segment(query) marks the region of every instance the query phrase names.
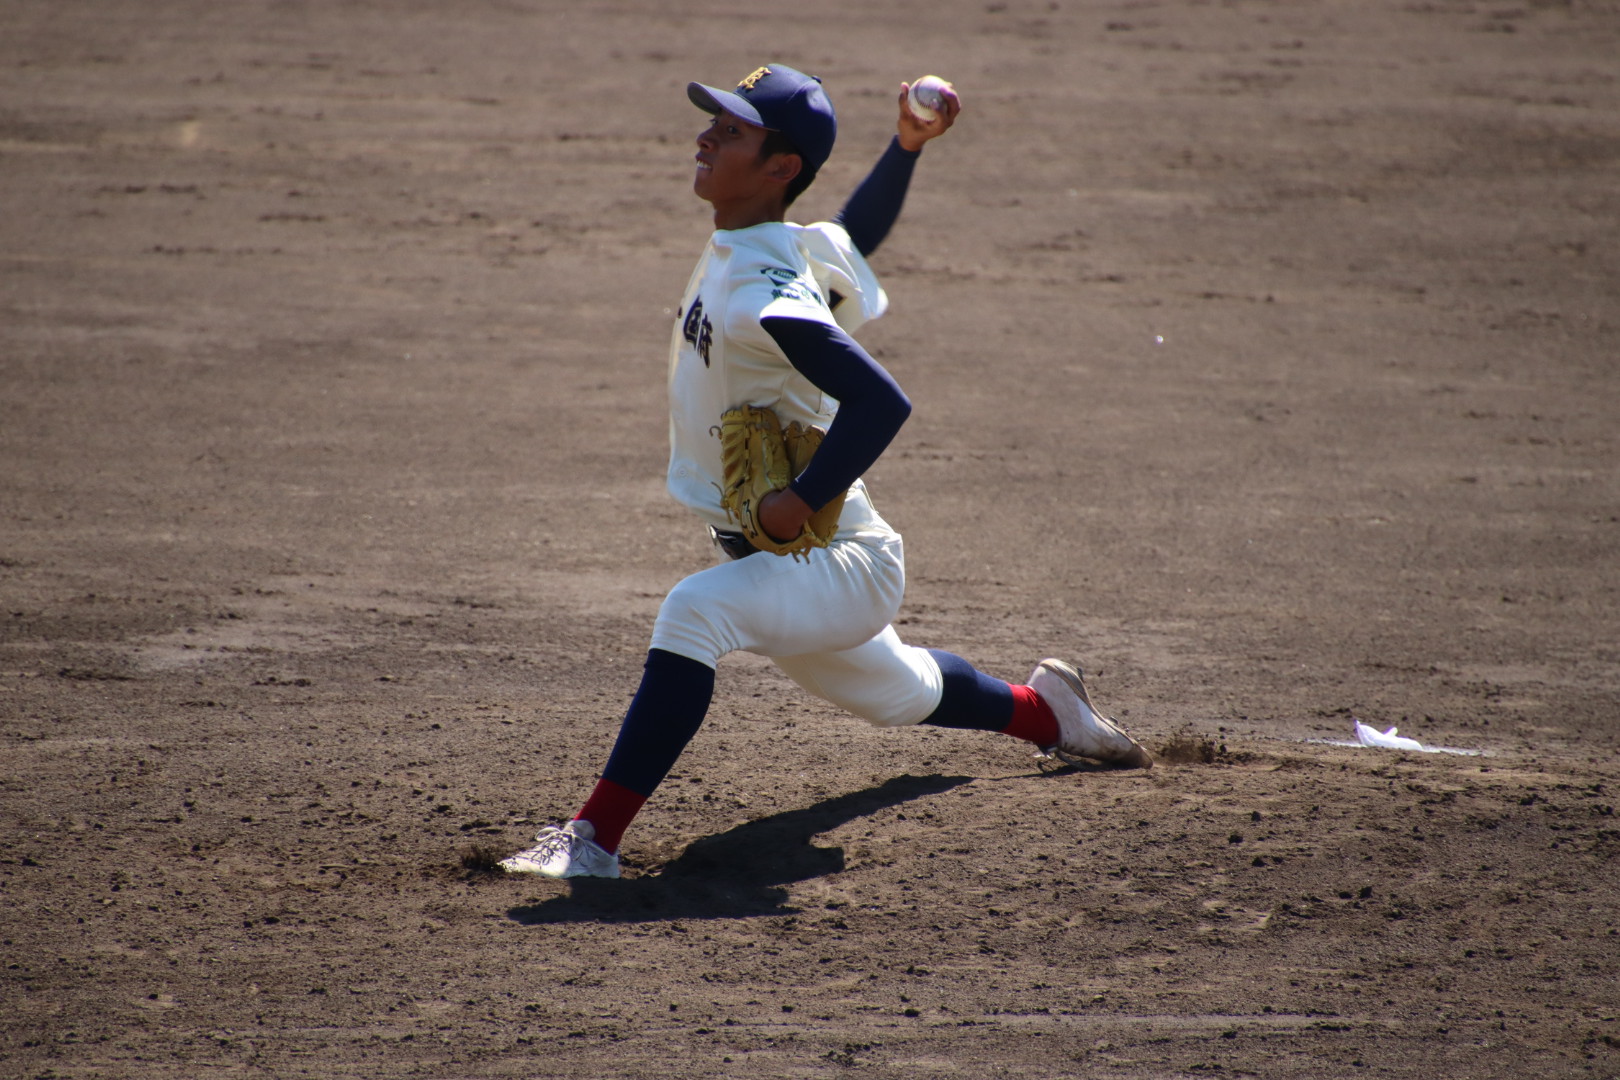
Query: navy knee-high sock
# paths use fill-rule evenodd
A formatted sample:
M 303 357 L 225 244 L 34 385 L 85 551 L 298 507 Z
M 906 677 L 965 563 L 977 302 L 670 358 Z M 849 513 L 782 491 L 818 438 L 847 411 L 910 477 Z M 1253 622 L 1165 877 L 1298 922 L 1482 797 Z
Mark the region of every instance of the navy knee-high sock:
M 974 730 L 1003 731 L 1013 719 L 1014 701 L 1011 687 L 1006 682 L 983 674 L 961 657 L 942 650 L 929 649 L 939 666 L 943 677 L 943 691 L 940 705 L 922 724 Z
M 943 689 L 940 705 L 923 723 L 938 726 L 999 732 L 1046 747 L 1058 741 L 1058 724 L 1051 710 L 1029 686 L 1010 684 L 983 674 L 962 658 L 942 650 L 928 650 L 942 669 Z
M 629 707 L 602 776 L 645 797 L 658 787 L 701 724 L 711 701 L 715 679 L 715 669 L 685 656 L 654 648 L 648 654 L 641 683 Z
M 651 649 L 648 655 L 640 686 L 627 711 L 602 777 L 577 817 L 590 821 L 596 830 L 596 841 L 609 851 L 616 851 L 626 827 L 671 769 L 703 721 L 712 698 L 716 670 L 703 663 L 665 650 Z

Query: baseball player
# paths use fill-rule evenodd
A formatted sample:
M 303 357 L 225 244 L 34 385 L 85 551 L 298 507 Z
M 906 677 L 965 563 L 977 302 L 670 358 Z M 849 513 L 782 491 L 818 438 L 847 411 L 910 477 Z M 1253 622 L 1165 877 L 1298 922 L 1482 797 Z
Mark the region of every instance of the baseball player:
M 667 490 L 708 528 L 721 556 L 717 565 L 681 580 L 666 597 L 656 619 L 643 675 L 598 783 L 572 821 L 542 830 L 533 846 L 502 861 L 507 872 L 617 878 L 621 836 L 703 723 L 721 657 L 740 649 L 768 656 L 802 688 L 878 726 L 930 725 L 1001 732 L 1049 753 L 1142 768 L 1152 763 L 1145 749 L 1093 706 L 1075 665 L 1042 659 L 1025 685 L 1014 685 L 984 674 L 955 654 L 905 645 L 891 626 L 903 598 L 904 566 L 901 536 L 876 512 L 862 478 L 910 414 L 910 402 L 890 375 L 849 335 L 885 311 L 886 298 L 868 262 L 898 216 L 923 145 L 950 129 L 962 106 L 948 90 L 934 120 L 923 122 L 906 105 L 908 86 L 902 83 L 897 135 L 834 221 L 805 226 L 785 222 L 786 211 L 829 157 L 837 133 L 834 109 L 818 79 L 774 62 L 751 73 L 732 91 L 692 82 L 687 95 L 710 119 L 696 141 L 694 192 L 712 208 L 715 229 L 687 285 L 673 329 L 669 367 L 670 443 Z M 715 428 L 723 412 L 745 405 L 772 409 L 782 423 L 823 428 L 826 434 L 809 465 L 758 504 L 758 525 L 773 539 L 797 538 L 815 512 L 844 496 L 831 542 L 790 558 L 757 549 L 721 505 L 725 469 Z

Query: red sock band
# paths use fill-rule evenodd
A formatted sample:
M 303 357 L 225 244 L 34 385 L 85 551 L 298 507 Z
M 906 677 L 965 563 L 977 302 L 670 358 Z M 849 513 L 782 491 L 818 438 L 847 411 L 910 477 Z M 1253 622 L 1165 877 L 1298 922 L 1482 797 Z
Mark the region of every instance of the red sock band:
M 605 778 L 599 780 L 590 796 L 575 818 L 589 821 L 595 827 L 595 842 L 610 853 L 616 853 L 626 830 L 646 800 L 645 796 Z
M 1015 684 L 1011 686 L 1014 705 L 1012 722 L 1001 733 L 1032 742 L 1043 749 L 1057 744 L 1060 735 L 1057 720 L 1051 709 L 1039 696 L 1034 689 L 1026 685 Z

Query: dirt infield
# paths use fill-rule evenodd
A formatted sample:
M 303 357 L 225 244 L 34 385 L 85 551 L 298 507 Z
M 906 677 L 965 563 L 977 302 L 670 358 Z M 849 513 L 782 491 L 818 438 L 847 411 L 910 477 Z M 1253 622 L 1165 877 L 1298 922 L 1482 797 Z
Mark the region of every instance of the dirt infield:
M 0 27 L 0 1075 L 22 1078 L 359 1077 L 1620 1077 L 1620 6 L 1606 2 L 999 0 L 723 7 L 476 0 L 470 4 L 7 0 Z M 664 495 L 664 366 L 670 319 L 709 223 L 691 194 L 692 78 L 723 83 L 774 57 L 824 76 L 841 116 L 840 148 L 799 209 L 829 217 L 888 139 L 897 83 L 933 71 L 956 80 L 968 111 L 924 156 L 904 218 L 875 260 L 894 307 L 862 337 L 912 396 L 916 414 L 868 479 L 886 516 L 906 532 L 911 579 L 901 632 L 1018 681 L 1045 654 L 1085 664 L 1097 695 L 1162 757 L 1153 771 L 1044 774 L 1009 739 L 952 730 L 875 731 L 804 695 L 757 657 L 727 659 L 708 724 L 626 838 L 627 881 L 574 884 L 500 877 L 479 869 L 579 803 L 613 739 L 664 591 L 712 558 L 700 530 Z M 1470 755 L 1352 749 L 1352 717 Z

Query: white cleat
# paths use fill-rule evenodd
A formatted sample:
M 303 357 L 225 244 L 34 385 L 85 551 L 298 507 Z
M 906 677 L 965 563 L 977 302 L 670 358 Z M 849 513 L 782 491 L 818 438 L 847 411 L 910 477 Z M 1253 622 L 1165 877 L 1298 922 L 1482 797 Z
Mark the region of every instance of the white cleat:
M 500 861 L 499 866 L 507 872 L 536 874 L 556 878 L 585 877 L 620 878 L 620 866 L 618 856 L 607 851 L 594 842 L 595 828 L 589 821 L 576 819 L 560 827 L 550 826 L 543 828 L 537 836 L 535 845 Z
M 1091 701 L 1078 668 L 1064 661 L 1050 658 L 1040 662 L 1027 682 L 1054 712 L 1059 724 L 1059 743 L 1046 749 L 1041 756 L 1054 757 L 1074 765 L 1073 758 L 1086 758 L 1124 767 L 1149 768 L 1152 764 L 1151 755 L 1119 727 L 1115 721 L 1097 711 Z

